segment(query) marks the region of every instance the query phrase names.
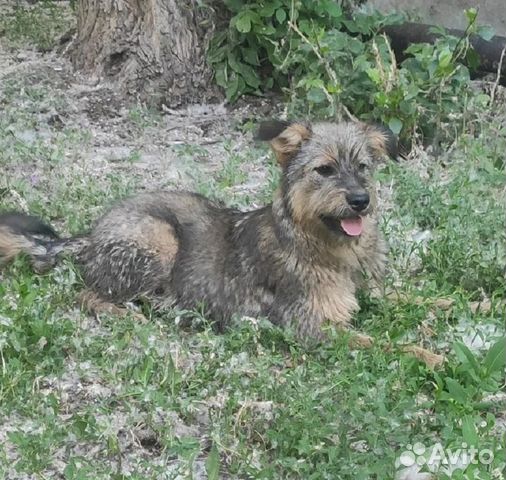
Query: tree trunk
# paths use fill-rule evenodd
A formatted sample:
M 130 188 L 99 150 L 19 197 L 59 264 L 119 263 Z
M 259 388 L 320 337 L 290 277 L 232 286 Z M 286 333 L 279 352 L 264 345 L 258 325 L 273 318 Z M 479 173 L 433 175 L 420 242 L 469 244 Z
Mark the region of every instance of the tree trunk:
M 98 80 L 110 81 L 124 93 L 134 95 L 151 105 L 165 105 L 173 107 L 188 103 L 202 102 L 218 96 L 211 82 L 212 74 L 205 57 L 208 44 L 214 30 L 214 9 L 200 6 L 198 0 L 77 0 L 77 36 L 70 51 L 73 64 L 76 69 Z

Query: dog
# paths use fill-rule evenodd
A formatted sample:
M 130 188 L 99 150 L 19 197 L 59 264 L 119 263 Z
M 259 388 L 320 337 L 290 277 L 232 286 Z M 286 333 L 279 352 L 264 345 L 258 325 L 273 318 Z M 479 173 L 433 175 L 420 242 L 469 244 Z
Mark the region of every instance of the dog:
M 293 330 L 300 339 L 326 340 L 329 326 L 349 333 L 351 346 L 368 348 L 374 342 L 366 335 L 351 332 L 350 323 L 358 308 L 357 292 L 362 286 L 380 290 L 385 270 L 387 247 L 378 227 L 378 208 L 372 174 L 377 163 L 385 156 L 396 157 L 397 143 L 392 133 L 383 127 L 356 122 L 318 123 L 271 121 L 260 125 L 257 138 L 269 142 L 282 172 L 281 181 L 271 204 L 253 211 L 243 212 L 222 206 L 195 193 L 168 191 L 145 193 L 123 200 L 102 216 L 88 233 L 70 238 L 59 238 L 55 231 L 36 217 L 14 213 L 0 215 L 0 262 L 5 264 L 21 253 L 27 254 L 36 272 L 48 271 L 63 255 L 72 255 L 81 269 L 86 288 L 79 297 L 84 308 L 95 313 L 128 314 L 123 304 L 145 298 L 158 308 L 173 307 L 191 309 L 203 304 L 210 319 L 226 326 L 233 314 L 252 317 L 266 317 L 273 323 Z M 430 364 L 418 348 L 405 349 Z

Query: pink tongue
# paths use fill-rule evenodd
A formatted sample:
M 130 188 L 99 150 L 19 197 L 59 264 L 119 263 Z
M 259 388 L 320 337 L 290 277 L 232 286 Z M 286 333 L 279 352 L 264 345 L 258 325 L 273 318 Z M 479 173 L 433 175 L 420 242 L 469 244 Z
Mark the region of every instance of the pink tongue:
M 362 232 L 362 217 L 357 217 L 359 218 L 341 219 L 341 225 L 342 229 L 350 236 L 359 236 Z

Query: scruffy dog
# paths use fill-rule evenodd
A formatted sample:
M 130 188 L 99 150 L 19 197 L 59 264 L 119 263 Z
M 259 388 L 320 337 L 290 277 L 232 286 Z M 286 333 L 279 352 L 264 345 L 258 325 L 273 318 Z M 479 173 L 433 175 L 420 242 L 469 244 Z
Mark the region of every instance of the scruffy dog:
M 378 229 L 376 197 L 371 182 L 371 174 L 377 161 L 384 155 L 395 156 L 396 141 L 388 130 L 360 123 L 319 123 L 314 125 L 273 121 L 261 124 L 258 139 L 269 141 L 282 170 L 282 180 L 271 205 L 245 213 L 224 207 L 194 193 L 164 191 L 142 194 L 122 201 L 103 216 L 89 233 L 77 237 L 60 239 L 53 229 L 34 217 L 11 213 L 0 216 L 0 262 L 5 263 L 20 253 L 28 254 L 36 271 L 43 271 L 51 267 L 62 254 L 70 253 L 81 267 L 87 290 L 80 296 L 83 306 L 95 312 L 126 313 L 121 304 L 144 297 L 159 307 L 174 305 L 188 310 L 203 302 L 209 317 L 223 324 L 235 313 L 253 317 L 264 316 L 276 324 L 293 328 L 300 338 L 325 339 L 326 325 L 333 324 L 341 329 L 348 329 L 353 313 L 358 310 L 356 291 L 365 279 L 378 287 L 384 274 L 386 246 Z M 371 346 L 371 337 L 356 334 L 351 337 L 354 345 Z M 415 348 L 410 352 L 426 360 Z

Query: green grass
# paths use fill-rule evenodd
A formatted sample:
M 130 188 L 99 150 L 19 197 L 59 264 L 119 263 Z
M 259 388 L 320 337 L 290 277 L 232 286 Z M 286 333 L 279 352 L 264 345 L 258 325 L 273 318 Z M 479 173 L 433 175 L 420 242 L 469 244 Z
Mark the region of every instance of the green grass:
M 51 50 L 57 45 L 58 39 L 72 27 L 75 23 L 75 19 L 71 13 L 71 9 L 66 2 L 63 4 L 49 0 L 41 0 L 32 5 L 25 5 L 21 2 L 16 2 L 17 4 L 9 8 L 4 6 L 4 10 L 0 16 L 0 35 L 5 37 L 9 46 L 16 48 L 23 46 L 28 46 L 33 47 L 43 52 Z
M 154 478 L 201 478 L 199 472 L 208 471 L 209 478 L 324 479 L 393 479 L 399 470 L 395 460 L 418 441 L 428 448 L 437 443 L 456 452 L 464 443 L 495 453 L 490 465 L 471 465 L 450 475 L 440 471 L 437 478 L 468 479 L 499 479 L 505 467 L 505 403 L 493 398 L 504 391 L 504 274 L 505 254 L 504 201 L 506 132 L 498 135 L 462 138 L 445 158 L 386 165 L 377 175 L 383 185 L 393 185 L 383 226 L 391 245 L 391 266 L 386 283 L 404 295 L 402 303 L 364 297 L 355 325 L 381 341 L 417 341 L 448 355 L 444 369 L 435 372 L 396 351 L 386 353 L 380 348 L 350 353 L 345 339 L 337 336 L 324 346 L 304 349 L 290 334 L 263 320 L 238 322 L 231 331 L 217 335 L 199 312 L 155 312 L 147 325 L 111 317 L 97 321 L 77 311 L 73 299 L 82 285 L 78 270 L 68 261 L 45 276 L 32 275 L 25 260 L 20 258 L 0 275 L 0 478 L 56 478 L 59 471 L 67 479 Z M 74 233 L 88 227 L 107 204 L 136 190 L 139 178 L 125 170 L 94 170 L 85 151 L 91 146 L 91 133 L 66 126 L 63 130 L 46 126 L 49 137 L 37 135 L 43 126 L 35 113 L 40 102 L 63 102 L 44 87 L 17 89 L 7 84 L 2 90 L 4 110 L 0 120 L 0 168 L 6 173 L 0 181 L 0 208 L 25 208 L 57 224 L 61 231 Z M 237 150 L 225 141 L 220 166 L 209 173 L 194 162 L 187 166 L 193 176 L 191 187 L 235 206 L 264 203 L 271 193 L 279 172 L 271 165 L 267 167 L 263 147 Z M 209 159 L 210 151 L 190 144 L 178 147 L 181 157 Z M 256 190 L 242 188 L 249 180 L 252 166 L 264 169 L 265 183 Z M 491 311 L 471 313 L 469 301 L 491 299 Z M 442 296 L 456 301 L 452 311 L 438 310 L 432 303 Z M 146 129 L 143 110 L 135 109 L 129 119 Z M 143 154 L 135 149 L 131 161 L 136 162 Z M 34 130 L 28 137 L 12 133 Z

